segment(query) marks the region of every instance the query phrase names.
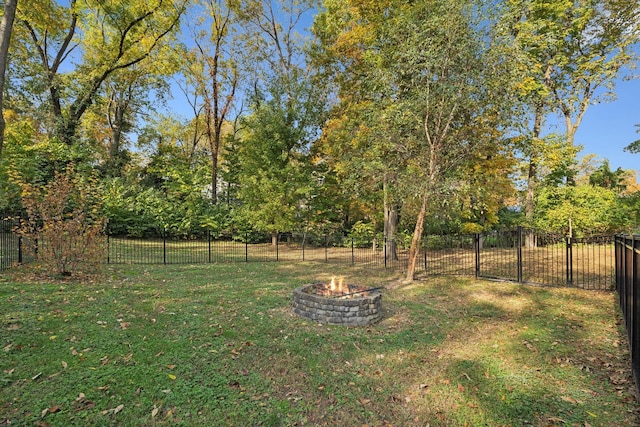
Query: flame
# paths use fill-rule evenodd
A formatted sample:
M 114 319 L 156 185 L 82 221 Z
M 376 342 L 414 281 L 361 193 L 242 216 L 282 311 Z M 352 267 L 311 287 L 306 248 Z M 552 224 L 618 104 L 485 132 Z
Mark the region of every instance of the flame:
M 337 277 L 333 276 L 330 283 L 330 292 L 333 294 L 343 294 L 348 293 L 348 288 L 346 284 L 344 283 L 344 279 L 341 275 L 338 279 L 337 284 L 336 282 L 336 278 Z

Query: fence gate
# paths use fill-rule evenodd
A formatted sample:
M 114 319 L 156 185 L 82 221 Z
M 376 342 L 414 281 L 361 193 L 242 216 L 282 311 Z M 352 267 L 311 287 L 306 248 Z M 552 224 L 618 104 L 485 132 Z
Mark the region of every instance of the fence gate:
M 571 238 L 555 234 L 542 232 L 537 230 L 519 227 L 513 230 L 493 231 L 476 235 L 476 268 L 477 276 L 482 278 L 504 280 L 555 286 L 569 286 L 587 289 L 612 290 L 615 283 L 615 272 L 613 236 L 596 236 L 584 238 Z

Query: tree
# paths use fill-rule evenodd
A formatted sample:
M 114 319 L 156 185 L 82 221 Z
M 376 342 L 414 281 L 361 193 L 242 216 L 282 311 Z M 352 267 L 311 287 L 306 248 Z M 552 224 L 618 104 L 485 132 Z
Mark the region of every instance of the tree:
M 243 120 L 245 130 L 238 141 L 239 183 L 238 197 L 242 203 L 240 215 L 257 230 L 271 232 L 274 244 L 278 232 L 293 230 L 295 224 L 301 222 L 303 211 L 310 201 L 316 181 L 312 177 L 309 148 L 316 133 L 315 121 L 319 116 L 317 100 L 319 96 L 309 82 L 304 80 L 297 81 L 297 91 L 292 93 L 293 85 L 283 76 L 283 81 L 278 80 L 270 82 L 268 95 L 257 92 L 251 106 L 252 113 Z
M 164 101 L 164 97 L 169 91 L 166 75 L 173 71 L 171 58 L 165 52 L 153 54 L 153 61 L 140 63 L 112 75 L 106 80 L 98 93 L 94 102 L 84 115 L 78 133 L 81 139 L 88 140 L 95 149 L 100 171 L 106 177 L 122 176 L 124 169 L 132 159 L 130 145 L 132 141 L 131 134 L 137 130 L 140 118 L 150 117 Z M 162 67 L 152 65 L 164 62 L 168 65 Z
M 593 186 L 597 186 L 617 191 L 619 193 L 625 189 L 625 180 L 628 172 L 619 167 L 614 172 L 610 168 L 609 161 L 605 158 L 599 167 L 594 172 L 589 175 L 589 184 Z
M 310 10 L 310 1 L 293 2 L 253 1 L 243 3 L 239 15 L 243 30 L 243 46 L 246 52 L 254 58 L 254 80 L 249 108 L 250 112 L 242 122 L 243 131 L 238 133 L 236 159 L 239 166 L 238 180 L 240 184 L 237 195 L 241 205 L 241 216 L 257 229 L 271 232 L 274 242 L 278 232 L 291 230 L 308 208 L 313 195 L 311 190 L 318 181 L 313 178 L 310 160 L 311 147 L 319 132 L 319 124 L 322 119 L 323 96 L 321 91 L 311 84 L 310 71 L 305 65 L 298 25 L 303 15 Z
M 220 153 L 225 131 L 224 127 L 235 101 L 239 78 L 237 59 L 240 53 L 231 51 L 233 45 L 232 32 L 236 17 L 235 6 L 232 2 L 224 0 L 209 0 L 202 3 L 205 10 L 203 15 L 207 17 L 206 22 L 211 24 L 209 31 L 193 29 L 195 33 L 193 39 L 195 47 L 188 52 L 185 68 L 185 78 L 187 82 L 193 89 L 195 95 L 202 100 L 202 105 L 197 108 L 196 123 L 199 124 L 201 117 L 204 122 L 204 135 L 208 144 L 210 156 L 211 176 L 211 200 L 213 204 L 217 204 L 217 195 Z
M 22 66 L 31 67 L 30 75 L 39 78 L 41 87 L 45 87 L 48 94 L 48 107 L 53 120 L 53 135 L 68 145 L 73 144 L 81 118 L 94 101 L 103 83 L 113 74 L 147 60 L 155 49 L 175 30 L 184 9 L 184 3 L 175 3 L 162 0 L 132 4 L 125 0 L 107 3 L 101 2 L 79 3 L 75 0 L 71 0 L 67 7 L 54 3 L 48 3 L 36 8 L 24 8 L 19 10 L 20 20 L 28 35 L 20 41 L 29 44 L 22 53 L 35 51 L 37 64 L 30 62 L 30 57 L 21 58 Z M 68 73 L 63 65 L 71 58 L 77 59 L 78 65 Z
M 588 234 L 607 233 L 612 233 L 626 230 L 629 225 L 629 219 L 633 216 L 627 207 L 620 202 L 615 191 L 604 187 L 585 185 L 565 185 L 557 187 L 543 187 L 538 196 L 538 207 L 534 224 L 539 228 L 564 234 L 571 237 Z
M 575 135 L 590 104 L 614 98 L 613 90 L 616 79 L 624 66 L 631 67 L 638 58 L 633 49 L 640 39 L 639 23 L 637 18 L 640 8 L 639 3 L 620 0 L 565 0 L 552 2 L 535 0 L 515 0 L 506 3 L 503 22 L 507 26 L 506 33 L 513 37 L 514 55 L 522 77 L 519 92 L 524 103 L 529 106 L 531 113 L 531 131 L 524 134 L 523 154 L 529 159 L 528 186 L 525 207 L 527 218 L 532 219 L 534 194 L 537 188 L 537 176 L 538 159 L 546 150 L 541 133 L 544 127 L 544 120 L 548 114 L 558 113 L 565 123 L 565 143 L 570 147 L 574 145 Z M 569 169 L 566 179 L 572 182 L 575 172 Z M 537 152 L 530 147 L 539 147 Z
M 472 19 L 480 15 L 470 2 L 431 1 L 423 3 L 353 1 L 343 7 L 335 2 L 325 2 L 327 9 L 335 12 L 331 28 L 338 26 L 338 35 L 323 33 L 323 44 L 331 45 L 333 36 L 336 56 L 342 54 L 333 70 L 348 77 L 336 76 L 340 95 L 345 97 L 348 104 L 350 90 L 373 93 L 366 101 L 372 105 L 373 119 L 362 124 L 380 123 L 379 128 L 389 130 L 383 144 L 376 144 L 382 156 L 377 160 L 390 167 L 399 166 L 397 184 L 405 199 L 417 202 L 418 208 L 409 256 L 407 280 L 413 280 L 426 216 L 435 194 L 446 194 L 444 188 L 461 168 L 470 161 L 476 151 L 496 137 L 495 130 L 501 128 L 506 96 L 503 84 L 496 79 L 502 74 L 498 68 L 507 61 L 487 56 L 490 52 L 484 44 L 486 34 L 480 34 L 481 25 Z
M 557 53 L 549 79 L 549 85 L 553 93 L 557 107 L 564 119 L 567 143 L 573 145 L 576 133 L 589 106 L 595 102 L 614 99 L 615 95 L 613 91 L 616 80 L 623 68 L 633 66 L 638 60 L 638 55 L 634 50 L 640 41 L 640 3 L 621 0 L 612 0 L 570 1 L 566 0 L 561 2 L 565 9 L 556 11 L 547 20 L 556 21 L 561 32 L 553 37 L 554 41 L 553 48 Z M 606 92 L 599 97 L 597 91 L 602 88 Z
M 9 47 L 18 0 L 5 0 L 4 13 L 0 22 L 0 158 L 2 158 L 2 153 L 4 140 L 5 124 L 5 120 L 3 114 L 5 83 L 5 73 L 7 66 Z
M 386 11 L 394 10 L 394 2 L 378 2 L 375 6 L 365 1 L 340 2 L 328 0 L 324 2 L 324 10 L 316 16 L 313 27 L 316 41 L 311 51 L 312 64 L 320 70 L 319 77 L 325 81 L 325 86 L 334 91 L 338 101 L 333 106 L 330 119 L 325 125 L 317 150 L 325 161 L 336 171 L 341 184 L 352 198 L 372 206 L 382 205 L 383 234 L 387 241 L 387 253 L 397 260 L 396 243 L 398 226 L 403 197 L 402 184 L 402 172 L 406 165 L 406 160 L 397 150 L 397 146 L 394 142 L 402 131 L 402 126 L 393 125 L 393 116 L 387 108 L 395 101 L 396 88 L 379 69 L 388 65 L 388 53 L 379 48 L 379 44 L 387 37 L 388 25 L 384 18 Z

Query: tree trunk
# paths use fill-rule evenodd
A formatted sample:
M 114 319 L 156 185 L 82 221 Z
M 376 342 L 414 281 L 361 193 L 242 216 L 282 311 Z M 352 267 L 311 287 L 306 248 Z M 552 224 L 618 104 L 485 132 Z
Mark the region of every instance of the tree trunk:
M 529 167 L 525 205 L 525 218 L 528 224 L 532 224 L 534 212 L 534 207 L 535 193 L 537 185 L 536 177 L 537 171 L 537 164 L 532 160 L 530 160 Z M 534 234 L 529 228 L 525 234 L 525 245 L 527 248 L 531 248 L 535 247 Z
M 399 209 L 397 205 L 384 206 L 384 234 L 386 241 L 388 256 L 393 260 L 398 260 L 396 239 L 398 222 L 399 215 L 398 214 Z
M 424 220 L 426 215 L 428 202 L 428 194 L 426 190 L 423 196 L 422 205 L 419 214 L 418 214 L 415 227 L 410 250 L 407 270 L 406 281 L 410 282 L 414 280 L 416 267 L 424 225 Z
M 5 123 L 3 115 L 3 100 L 5 77 L 5 72 L 7 64 L 8 51 L 17 4 L 17 0 L 5 0 L 4 14 L 0 23 L 0 159 L 2 156 L 2 151 L 4 139 Z
M 384 208 L 384 223 L 383 225 L 384 229 L 383 233 L 386 240 L 387 255 L 393 260 L 398 260 L 396 236 L 399 216 L 398 214 L 399 210 L 398 206 L 394 203 L 390 201 L 390 197 L 388 193 L 388 187 L 386 177 L 383 182 L 384 202 L 383 210 Z
M 537 163 L 534 158 L 530 158 L 527 180 L 527 187 L 525 205 L 525 219 L 530 227 L 533 223 L 533 218 L 535 210 L 535 194 L 537 190 Z M 537 103 L 535 110 L 535 114 L 532 135 L 532 139 L 535 141 L 539 140 L 541 132 L 543 116 L 543 103 Z M 527 248 L 531 248 L 535 247 L 535 234 L 530 230 L 528 230 L 525 235 L 525 245 Z

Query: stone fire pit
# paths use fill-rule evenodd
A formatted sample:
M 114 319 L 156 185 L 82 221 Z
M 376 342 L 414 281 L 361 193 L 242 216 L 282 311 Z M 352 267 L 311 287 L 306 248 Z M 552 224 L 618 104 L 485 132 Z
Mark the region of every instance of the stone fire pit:
M 382 295 L 379 288 L 368 289 L 350 284 L 342 293 L 332 294 L 326 291 L 326 284 L 310 284 L 295 289 L 293 293 L 292 306 L 292 311 L 296 314 L 314 321 L 327 324 L 337 324 L 349 326 L 365 326 L 379 321 L 382 317 L 381 302 Z

